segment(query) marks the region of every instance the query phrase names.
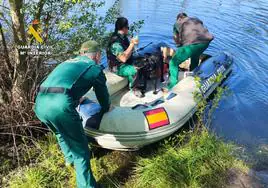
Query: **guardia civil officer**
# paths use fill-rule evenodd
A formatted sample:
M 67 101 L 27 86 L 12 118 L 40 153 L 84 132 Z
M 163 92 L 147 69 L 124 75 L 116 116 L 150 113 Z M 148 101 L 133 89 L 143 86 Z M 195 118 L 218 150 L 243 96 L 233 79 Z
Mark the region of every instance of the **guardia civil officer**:
M 83 129 L 81 119 L 75 108 L 79 105 L 81 99 L 86 92 L 93 87 L 99 103 L 102 107 L 101 112 L 102 114 L 108 111 L 110 106 L 110 101 L 108 91 L 106 85 L 106 78 L 99 64 L 101 55 L 98 43 L 94 41 L 88 41 L 82 44 L 80 52 L 80 56 L 66 61 L 58 65 L 41 84 L 37 97 L 36 96 L 35 112 L 38 118 L 56 135 L 58 142 L 65 157 L 66 164 L 75 164 L 77 186 L 80 188 L 96 187 L 96 183 L 90 168 L 90 152 L 88 146 L 88 142 Z
M 203 22 L 197 18 L 193 18 L 189 17 L 184 13 L 180 13 L 177 17 L 176 23 L 174 24 L 173 31 L 173 35 L 176 45 L 177 43 L 178 48 L 175 53 L 169 64 L 170 76 L 170 82 L 168 88 L 170 89 L 176 85 L 178 81 L 178 66 L 183 62 L 189 58 L 191 58 L 190 71 L 191 71 L 198 66 L 199 60 L 200 55 L 207 49 L 210 43 L 214 39 L 213 35 L 209 33 L 208 29 L 204 27 Z
M 110 39 L 108 43 L 107 51 L 107 55 L 108 61 L 110 68 L 117 67 L 116 73 L 120 76 L 127 77 L 128 79 L 130 88 L 132 88 L 137 72 L 136 68 L 133 65 L 133 54 L 134 46 L 139 43 L 137 39 L 131 39 L 130 42 L 128 38 L 129 28 L 129 24 L 127 19 L 123 17 L 119 17 L 121 18 L 118 18 L 115 24 L 115 30 Z

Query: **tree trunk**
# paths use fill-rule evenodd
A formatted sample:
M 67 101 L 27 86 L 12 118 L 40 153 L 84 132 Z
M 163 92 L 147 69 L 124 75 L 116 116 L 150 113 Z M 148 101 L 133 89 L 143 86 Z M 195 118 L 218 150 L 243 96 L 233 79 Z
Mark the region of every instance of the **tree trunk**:
M 27 99 L 24 97 L 29 97 L 29 86 L 28 82 L 29 80 L 27 76 L 28 67 L 26 59 L 26 55 L 22 55 L 21 56 L 19 47 L 25 45 L 26 45 L 26 34 L 24 24 L 25 24 L 24 19 L 24 14 L 22 10 L 23 6 L 23 0 L 9 0 L 10 8 L 10 12 L 12 20 L 12 25 L 14 38 L 15 46 L 15 58 L 14 56 L 15 62 L 14 67 L 13 86 L 12 91 L 13 99 L 19 100 L 23 100 Z
M 2 27 L 2 25 L 0 22 L 0 41 L 2 42 L 3 50 L 3 52 L 1 49 L 1 53 L 3 53 L 3 60 L 0 60 L 0 62 L 4 61 L 4 65 L 3 68 L 1 64 L 1 68 L 0 79 L 1 84 L 0 89 L 0 104 L 10 102 L 10 94 L 12 87 L 12 83 L 13 77 L 12 79 L 13 73 L 13 67 L 10 62 L 8 50 L 4 34 Z
M 2 41 L 2 43 L 4 50 L 3 49 L 5 62 L 6 69 L 12 73 L 13 75 L 13 68 L 10 62 L 9 56 L 8 54 L 8 50 L 5 38 L 2 27 L 2 25 L 0 22 L 0 41 Z

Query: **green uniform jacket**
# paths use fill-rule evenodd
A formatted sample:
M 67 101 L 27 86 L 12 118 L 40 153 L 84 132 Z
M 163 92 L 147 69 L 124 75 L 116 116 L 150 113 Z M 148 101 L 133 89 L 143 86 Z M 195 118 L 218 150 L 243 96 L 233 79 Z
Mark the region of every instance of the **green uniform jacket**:
M 90 59 L 85 56 L 78 56 L 78 57 L 59 64 L 49 75 L 41 85 L 41 87 L 62 87 L 71 90 L 66 93 L 51 93 L 41 92 L 37 95 L 35 107 L 35 112 L 38 118 L 48 127 L 54 132 L 56 136 L 61 149 L 64 154 L 66 163 L 71 164 L 73 163 L 76 169 L 77 188 L 92 187 L 96 187 L 96 182 L 91 172 L 89 163 L 90 157 L 90 152 L 88 146 L 88 141 L 83 130 L 81 118 L 75 108 L 78 106 L 80 98 L 93 87 L 98 100 L 102 108 L 102 113 L 108 112 L 110 103 L 108 91 L 106 85 L 106 78 L 100 66 Z
M 106 78 L 100 66 L 98 65 L 92 60 L 85 56 L 78 56 L 78 57 L 66 61 L 60 64 L 51 72 L 47 78 L 41 85 L 41 87 L 61 87 L 71 89 L 72 104 L 76 107 L 79 103 L 79 99 L 84 95 L 93 87 L 95 91 L 96 96 L 102 108 L 103 113 L 109 110 L 110 103 L 109 94 L 106 85 Z

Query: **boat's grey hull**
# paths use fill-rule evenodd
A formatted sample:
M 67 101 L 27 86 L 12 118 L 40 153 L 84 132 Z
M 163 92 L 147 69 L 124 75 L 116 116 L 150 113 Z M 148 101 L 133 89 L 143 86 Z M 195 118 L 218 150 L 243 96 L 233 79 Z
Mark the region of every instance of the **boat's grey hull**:
M 190 76 L 181 81 L 173 88 L 172 92 L 176 94 L 176 96 L 169 100 L 164 100 L 164 102 L 158 105 L 152 106 L 148 106 L 142 109 L 133 109 L 130 107 L 117 107 L 111 112 L 105 114 L 101 122 L 99 130 L 97 130 L 85 127 L 85 132 L 87 136 L 94 138 L 99 145 L 104 148 L 116 150 L 135 150 L 144 146 L 160 140 L 170 135 L 175 132 L 185 124 L 192 116 L 196 110 L 196 103 L 193 97 L 193 92 L 200 91 L 197 87 L 195 83 L 194 77 Z M 222 81 L 218 82 L 213 81 L 213 78 L 219 74 L 223 75 L 222 79 L 224 79 L 231 71 L 232 60 L 229 55 L 223 53 L 218 56 L 211 58 L 205 62 L 203 64 L 200 68 L 195 71 L 195 75 L 200 76 L 201 78 L 202 87 L 201 91 L 205 97 L 208 97 Z M 162 120 L 161 118 L 168 118 L 168 124 L 151 129 L 150 126 L 151 121 L 158 123 L 158 117 Z M 159 116 L 155 114 L 152 120 L 145 115 L 148 111 L 155 111 L 153 110 L 164 109 L 164 111 L 159 113 Z

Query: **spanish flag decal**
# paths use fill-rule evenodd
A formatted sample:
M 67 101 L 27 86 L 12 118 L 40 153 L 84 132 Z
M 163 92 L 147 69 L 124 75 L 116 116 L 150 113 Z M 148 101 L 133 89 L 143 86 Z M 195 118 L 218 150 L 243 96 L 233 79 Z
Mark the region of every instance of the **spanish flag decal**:
M 143 112 L 147 120 L 149 127 L 150 130 L 153 129 L 168 125 L 170 124 L 169 120 L 168 115 L 163 107 L 159 108 Z

